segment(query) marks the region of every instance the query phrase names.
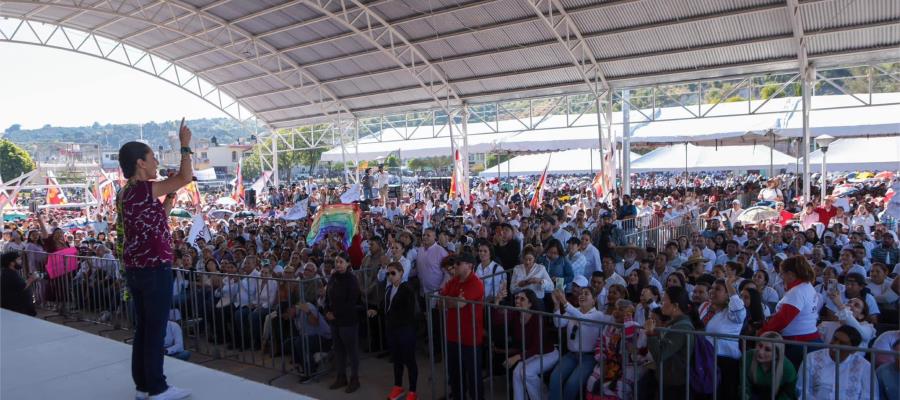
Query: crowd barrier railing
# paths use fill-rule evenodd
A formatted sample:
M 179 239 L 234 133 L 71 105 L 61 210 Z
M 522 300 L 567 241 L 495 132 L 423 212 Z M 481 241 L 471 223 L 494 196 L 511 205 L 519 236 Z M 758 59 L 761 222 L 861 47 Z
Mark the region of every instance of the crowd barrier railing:
M 655 335 L 685 335 L 685 359 L 681 366 L 685 376 L 676 378 L 684 383 L 684 393 L 673 393 L 674 386 L 666 385 L 666 360 L 654 361 L 646 350 L 647 332 L 635 324 L 611 322 L 501 304 L 428 294 L 448 332 L 434 333 L 429 323 L 429 342 L 440 341 L 438 346 L 430 346 L 432 398 L 463 398 L 465 393 L 472 398 L 534 398 L 547 399 L 624 398 L 698 398 L 691 384 L 692 360 L 697 340 L 707 340 L 718 354 L 727 342 L 737 343 L 741 355 L 728 366 L 722 366 L 717 358 L 706 378 L 712 381 L 712 391 L 699 398 L 718 399 L 735 392 L 741 398 L 780 398 L 779 388 L 768 388 L 766 395 L 758 395 L 758 390 L 767 390 L 766 385 L 751 386 L 744 362 L 750 363 L 748 351 L 761 344 L 792 346 L 800 360 L 807 360 L 809 354 L 817 350 L 827 349 L 840 359 L 842 354 L 865 359 L 870 364 L 860 377 L 866 379 L 852 384 L 861 386 L 858 391 L 874 399 L 877 387 L 875 358 L 881 356 L 900 357 L 899 352 L 852 346 L 797 341 L 765 337 L 733 335 L 657 327 Z M 831 387 L 834 393 L 841 393 L 841 368 L 834 368 L 834 377 L 819 378 L 813 372 L 822 367 L 801 361 L 796 365 L 797 381 L 790 389 L 800 391 L 795 398 L 814 399 L 813 388 Z M 575 382 L 567 382 L 560 371 L 586 368 L 592 371 Z M 721 386 L 723 374 L 733 374 L 739 387 Z M 769 371 L 775 371 L 778 360 L 789 360 L 790 355 L 786 352 L 770 360 Z M 601 333 L 596 337 L 584 337 L 586 329 L 581 327 L 594 327 Z M 444 351 L 443 363 L 435 364 L 435 347 Z M 510 358 L 518 354 L 528 354 L 529 348 L 534 353 L 509 365 Z M 448 322 L 453 320 L 457 341 L 451 341 Z M 484 320 L 484 330 L 472 329 L 479 318 Z M 569 340 L 582 344 L 578 348 L 568 349 Z M 588 354 L 583 354 L 585 340 L 591 343 Z M 579 329 L 569 330 L 563 326 L 576 323 Z M 531 340 L 537 340 L 538 350 L 533 351 Z M 535 317 L 538 321 L 532 326 L 529 322 Z
M 691 214 L 677 219 L 665 221 L 655 217 L 648 228 L 625 234 L 625 241 L 626 245 L 644 248 L 652 247 L 659 251 L 664 250 L 666 243 L 676 239 L 681 236 L 690 236 L 690 233 L 702 231 L 704 221 L 698 217 Z
M 269 277 L 188 270 L 173 268 L 173 300 L 170 317 L 182 330 L 184 350 L 169 354 L 185 360 L 193 353 L 298 375 L 310 378 L 316 378 L 330 371 L 330 330 L 323 314 L 317 310 L 324 300 L 325 278 L 318 274 L 303 276 L 299 270 L 296 278 L 288 278 L 275 274 Z M 108 327 L 100 334 L 115 330 L 133 332 L 133 305 L 126 295 L 126 283 L 116 259 L 78 256 L 61 256 L 38 252 L 23 252 L 25 267 L 21 272 L 24 278 L 35 274 L 38 278 L 32 286 L 36 306 L 54 313 L 44 318 L 64 318 L 64 322 L 86 322 Z M 358 279 L 362 293 L 359 318 L 363 353 L 374 353 L 386 349 L 380 298 L 384 298 L 385 283 L 378 280 L 378 268 L 350 270 Z M 51 279 L 46 272 L 49 261 L 76 267 Z M 374 316 L 367 316 L 367 310 L 377 310 Z

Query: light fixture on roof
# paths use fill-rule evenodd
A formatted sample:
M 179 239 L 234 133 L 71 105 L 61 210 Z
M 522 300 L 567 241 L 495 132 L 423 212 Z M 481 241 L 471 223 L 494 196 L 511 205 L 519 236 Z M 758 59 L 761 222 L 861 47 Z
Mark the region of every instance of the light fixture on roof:
M 822 151 L 821 173 L 820 194 L 820 202 L 824 205 L 827 192 L 827 182 L 826 157 L 828 148 L 833 142 L 837 140 L 835 137 L 825 134 L 826 135 L 821 135 L 815 138 L 815 141 Z

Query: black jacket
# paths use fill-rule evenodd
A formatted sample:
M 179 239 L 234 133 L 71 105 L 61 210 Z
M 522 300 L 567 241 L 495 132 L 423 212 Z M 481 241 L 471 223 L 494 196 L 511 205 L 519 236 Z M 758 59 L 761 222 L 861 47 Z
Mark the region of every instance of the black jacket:
M 31 289 L 26 287 L 26 283 L 19 274 L 18 272 L 10 268 L 0 268 L 0 307 L 5 309 L 32 316 L 37 314 L 33 303 Z
M 326 295 L 325 311 L 333 313 L 335 319 L 328 323 L 338 327 L 343 327 L 352 326 L 358 324 L 359 320 L 361 292 L 357 279 L 348 268 L 348 271 L 344 273 L 333 272 L 329 280 Z
M 383 305 L 387 329 L 389 330 L 415 326 L 415 308 L 416 296 L 405 281 L 395 288 L 392 284 L 385 292 L 385 297 Z M 391 301 L 390 295 L 393 290 L 398 290 Z

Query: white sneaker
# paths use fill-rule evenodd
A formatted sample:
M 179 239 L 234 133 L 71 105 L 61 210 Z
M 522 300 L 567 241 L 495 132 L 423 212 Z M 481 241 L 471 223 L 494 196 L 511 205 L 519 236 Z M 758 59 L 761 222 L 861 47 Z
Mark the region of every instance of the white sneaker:
M 150 400 L 177 400 L 186 399 L 191 397 L 191 391 L 186 389 L 178 388 L 173 386 L 169 386 L 169 388 L 165 392 L 149 397 Z
M 148 392 L 136 391 L 135 398 L 137 400 L 148 400 L 149 396 L 149 394 Z

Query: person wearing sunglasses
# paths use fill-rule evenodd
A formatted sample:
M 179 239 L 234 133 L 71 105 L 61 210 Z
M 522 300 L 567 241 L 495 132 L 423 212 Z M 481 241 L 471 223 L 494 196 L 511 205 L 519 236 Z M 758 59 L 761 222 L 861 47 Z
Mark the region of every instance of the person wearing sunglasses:
M 395 261 L 388 264 L 386 269 L 388 285 L 383 305 L 383 312 L 385 317 L 388 345 L 393 365 L 394 377 L 394 385 L 388 396 L 388 400 L 393 400 L 403 397 L 404 393 L 403 384 L 403 372 L 405 367 L 407 371 L 409 380 L 409 389 L 405 399 L 416 400 L 417 368 L 415 353 L 416 345 L 415 294 L 404 279 L 404 268 L 401 263 Z M 370 309 L 370 313 L 375 311 Z

